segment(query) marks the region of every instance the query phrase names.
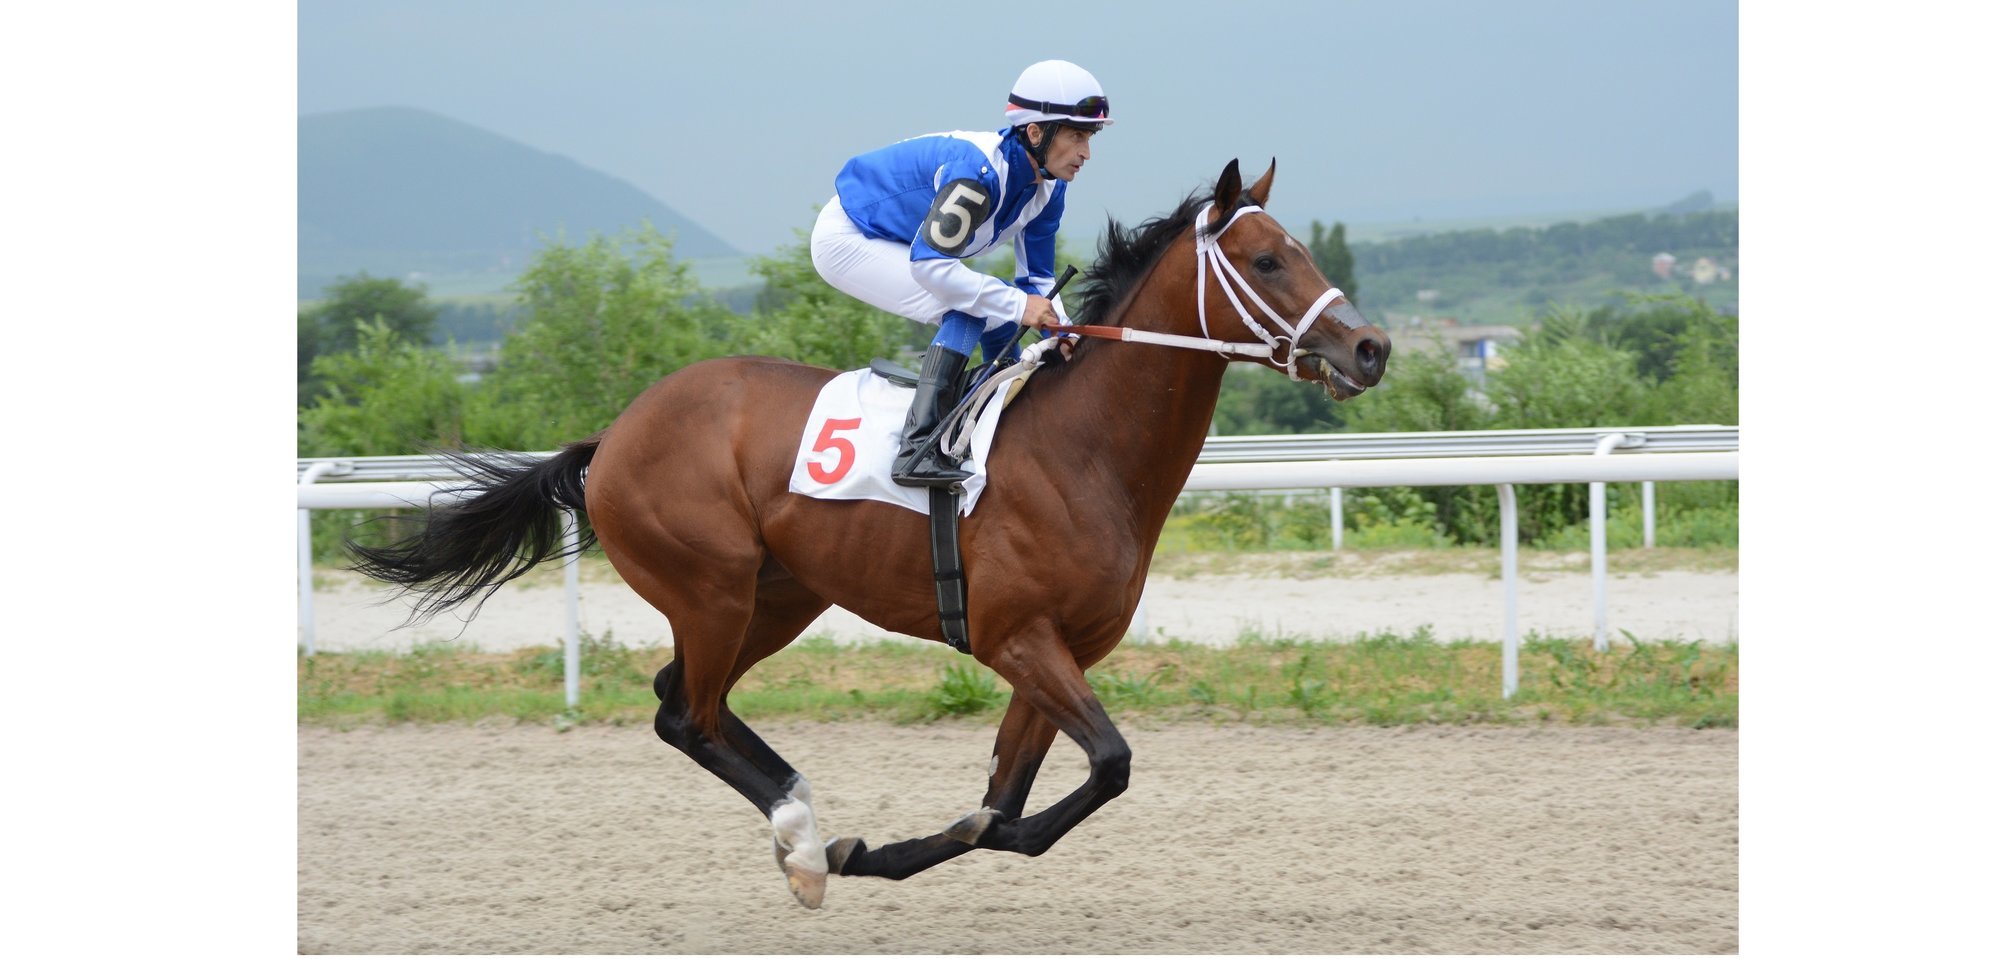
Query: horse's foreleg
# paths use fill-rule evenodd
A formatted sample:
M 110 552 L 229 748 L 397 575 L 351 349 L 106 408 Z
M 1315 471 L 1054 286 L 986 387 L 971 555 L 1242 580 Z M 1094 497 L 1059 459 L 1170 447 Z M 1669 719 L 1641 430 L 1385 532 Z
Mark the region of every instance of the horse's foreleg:
M 1038 856 L 1089 815 L 1128 788 L 1131 751 L 1091 689 L 1071 652 L 1052 636 L 1038 640 L 1023 636 L 992 654 L 989 664 L 1015 687 L 1015 702 L 1026 701 L 1046 724 L 1069 735 L 1084 750 L 1090 766 L 1086 783 L 1040 813 L 1019 819 L 1035 769 L 1024 766 L 1014 772 L 1021 795 L 1000 794 L 1016 803 L 1012 808 L 994 807 L 963 819 L 948 832 L 977 846 Z M 1040 751 L 1032 755 L 1037 768 L 1049 741 L 1042 738 Z M 1024 734 L 1041 728 L 1024 722 Z M 1022 743 L 1023 760 L 1034 743 Z
M 998 734 L 989 772 L 989 788 L 980 810 L 963 817 L 944 832 L 969 844 L 976 844 L 980 834 L 995 822 L 1022 817 L 1035 779 L 1058 730 L 1018 693 L 1012 697 Z
M 829 845 L 829 860 L 836 874 L 902 879 L 970 851 L 979 833 L 992 819 L 1020 817 L 1036 774 L 1057 730 L 1018 694 L 1011 700 L 997 737 L 984 808 L 960 820 L 940 834 L 872 849 L 859 839 L 839 839 Z M 964 839 L 959 837 L 975 825 Z

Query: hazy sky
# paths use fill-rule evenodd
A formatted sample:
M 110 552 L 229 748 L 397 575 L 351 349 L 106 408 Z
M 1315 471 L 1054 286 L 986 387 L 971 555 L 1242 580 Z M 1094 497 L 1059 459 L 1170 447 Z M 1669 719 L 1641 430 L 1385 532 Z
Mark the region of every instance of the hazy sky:
M 1714 0 L 1644 3 L 1597 0 L 1268 0 L 1239 6 L 1189 0 L 1048 3 L 1039 26 L 1020 19 L 995 32 L 985 20 L 1013 6 L 925 2 L 637 2 L 633 0 L 302 0 L 298 8 L 299 113 L 394 105 L 432 109 L 634 183 L 747 252 L 766 253 L 809 225 L 846 157 L 912 135 L 950 129 L 999 129 L 1008 86 L 1035 59 L 1072 59 L 1104 83 L 1118 123 L 1097 139 L 1092 159 L 1071 189 L 1067 229 L 1092 236 L 1107 212 L 1129 223 L 1163 211 L 1237 157 L 1254 177 L 1274 155 L 1280 164 L 1272 212 L 1299 233 L 1313 220 L 1360 222 L 1657 207 L 1701 188 L 1735 201 L 1738 157 L 1737 3 Z

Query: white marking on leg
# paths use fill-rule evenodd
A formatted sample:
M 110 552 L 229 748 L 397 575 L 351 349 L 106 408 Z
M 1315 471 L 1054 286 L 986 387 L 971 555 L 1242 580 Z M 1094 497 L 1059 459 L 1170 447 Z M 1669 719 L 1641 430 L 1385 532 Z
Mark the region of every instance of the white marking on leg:
M 794 798 L 809 805 L 812 800 L 812 791 L 809 783 L 803 775 L 797 775 L 787 793 Z
M 991 758 L 989 765 L 989 779 L 996 775 L 1000 763 L 1000 759 L 997 753 Z
M 797 798 L 786 798 L 773 807 L 770 818 L 773 828 L 774 846 L 791 892 L 801 904 L 810 909 L 819 909 L 823 902 L 829 870 L 826 849 L 819 839 L 814 815 L 809 804 Z
M 787 863 L 820 874 L 828 872 L 824 845 L 819 841 L 814 813 L 807 802 L 794 798 L 779 803 L 772 811 L 770 818 L 776 840 L 787 852 L 784 858 Z
M 992 808 L 983 806 L 978 810 L 964 816 L 945 828 L 944 835 L 970 845 L 975 845 L 983 834 L 1001 815 L 999 811 Z

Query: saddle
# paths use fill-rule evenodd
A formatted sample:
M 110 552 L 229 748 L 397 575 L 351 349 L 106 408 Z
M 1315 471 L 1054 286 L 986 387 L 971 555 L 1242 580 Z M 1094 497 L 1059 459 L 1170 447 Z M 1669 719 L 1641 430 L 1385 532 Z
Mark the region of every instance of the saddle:
M 913 388 L 917 385 L 918 373 L 885 358 L 877 358 L 870 361 L 869 368 L 875 374 L 900 386 Z

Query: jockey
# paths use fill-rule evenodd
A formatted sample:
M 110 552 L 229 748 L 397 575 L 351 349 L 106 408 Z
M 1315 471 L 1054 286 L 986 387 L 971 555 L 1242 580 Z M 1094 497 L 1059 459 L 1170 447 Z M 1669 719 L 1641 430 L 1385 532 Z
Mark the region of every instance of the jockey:
M 988 361 L 1010 347 L 1021 325 L 1047 330 L 1062 323 L 1060 301 L 1046 298 L 1054 283 L 1055 236 L 1064 207 L 1066 187 L 1089 158 L 1091 136 L 1112 122 L 1103 89 L 1089 72 L 1065 60 L 1047 60 L 1030 65 L 1014 84 L 1006 106 L 1007 127 L 995 133 L 956 131 L 915 137 L 850 159 L 836 177 L 836 195 L 823 207 L 811 237 L 811 257 L 818 272 L 831 286 L 881 309 L 940 327 L 921 364 L 918 384 L 891 476 L 905 486 L 948 486 L 969 476 L 934 451 L 917 454 L 959 399 L 960 377 L 976 343 Z M 1017 277 L 1012 285 L 969 268 L 963 261 L 1013 242 Z

